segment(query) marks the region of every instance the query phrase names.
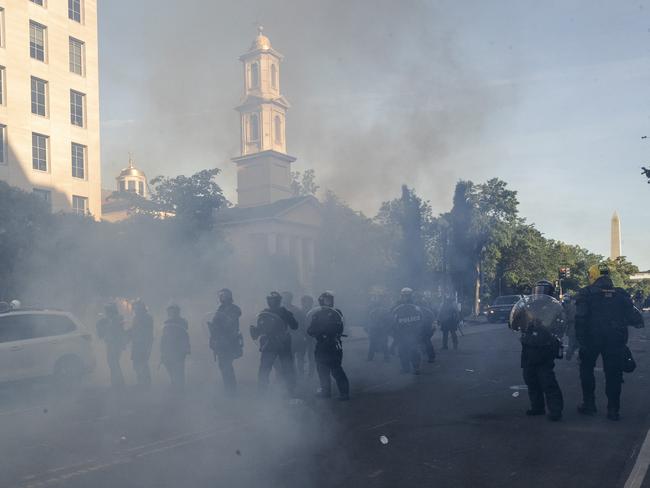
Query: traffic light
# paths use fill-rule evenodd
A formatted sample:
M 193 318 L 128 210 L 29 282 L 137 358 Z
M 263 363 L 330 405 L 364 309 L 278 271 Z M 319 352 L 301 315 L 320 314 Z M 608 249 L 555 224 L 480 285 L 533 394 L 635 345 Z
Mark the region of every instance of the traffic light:
M 570 278 L 571 274 L 570 273 L 570 268 L 568 267 L 560 267 L 559 270 L 559 279 L 565 279 Z

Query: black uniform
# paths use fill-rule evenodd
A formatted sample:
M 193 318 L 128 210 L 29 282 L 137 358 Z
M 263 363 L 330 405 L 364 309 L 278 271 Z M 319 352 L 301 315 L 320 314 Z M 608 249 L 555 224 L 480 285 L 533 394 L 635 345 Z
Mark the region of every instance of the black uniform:
M 260 390 L 264 391 L 268 387 L 270 373 L 276 358 L 280 361 L 280 371 L 289 393 L 292 394 L 295 387 L 295 373 L 291 345 L 291 337 L 287 329 L 298 330 L 298 323 L 292 313 L 285 308 L 281 306 L 276 308 L 267 308 L 257 316 L 257 326 L 251 326 L 251 335 L 254 340 L 259 339 L 261 358 L 258 374 L 258 385 Z
M 187 321 L 181 317 L 166 319 L 161 339 L 161 362 L 167 370 L 171 380 L 172 387 L 175 391 L 180 392 L 184 389 L 185 381 L 185 364 L 186 358 L 190 353 L 190 346 Z
M 306 350 L 306 354 L 308 362 L 308 373 L 309 377 L 313 376 L 316 370 L 316 365 L 314 351 L 316 342 L 314 338 L 310 337 L 305 331 Z M 301 309 L 302 313 L 305 318 L 305 327 L 308 327 L 307 320 L 307 316 L 313 307 L 313 300 L 309 300 L 309 301 L 301 303 Z
M 413 303 L 407 302 L 401 302 L 393 308 L 392 312 L 394 323 L 394 336 L 396 338 L 402 373 L 407 373 L 411 371 L 418 375 L 420 371 L 420 362 L 421 358 L 420 353 L 421 335 L 423 319 L 423 313 L 421 309 Z
M 558 340 L 547 328 L 531 326 L 521 336 L 522 349 L 521 360 L 524 381 L 528 387 L 528 393 L 531 405 L 530 414 L 544 414 L 547 408 L 551 417 L 557 418 L 561 416 L 563 408 L 563 396 L 554 372 L 555 360 L 558 355 L 560 345 Z
M 298 328 L 290 331 L 291 339 L 291 347 L 295 360 L 295 366 L 300 377 L 304 376 L 305 372 L 305 358 L 307 351 L 307 335 L 306 331 L 307 327 L 306 320 L 306 316 L 302 309 L 292 305 L 287 305 L 287 310 L 292 313 L 298 324 Z
M 376 353 L 381 353 L 387 363 L 390 359 L 389 348 L 388 344 L 391 327 L 391 318 L 390 311 L 385 307 L 378 303 L 371 305 L 368 313 L 366 329 L 369 339 L 368 353 L 367 357 L 368 361 L 372 361 Z
M 151 384 L 151 375 L 149 363 L 153 342 L 153 317 L 145 310 L 136 310 L 131 327 L 128 332 L 131 343 L 131 358 L 136 375 L 137 383 L 141 388 L 148 388 Z
M 450 301 L 443 303 L 438 315 L 438 322 L 443 333 L 443 349 L 448 349 L 448 338 L 450 334 L 452 338 L 453 348 L 457 350 L 458 342 L 457 331 L 460 320 L 460 316 L 456 304 Z
M 421 304 L 419 306 L 422 312 L 422 326 L 420 334 L 420 341 L 425 354 L 430 363 L 435 361 L 435 351 L 433 346 L 432 339 L 435 330 L 434 325 L 436 318 L 434 312 L 428 307 Z
M 342 351 L 341 338 L 344 326 L 342 313 L 337 309 L 325 306 L 321 306 L 311 311 L 309 315 L 309 323 L 308 334 L 316 339 L 315 355 L 316 365 L 321 387 L 320 394 L 325 397 L 331 396 L 331 382 L 330 375 L 335 379 L 341 400 L 349 398 L 349 381 L 342 367 Z
M 219 307 L 213 318 L 208 324 L 210 335 L 210 348 L 218 361 L 218 365 L 221 372 L 225 388 L 229 393 L 233 393 L 236 389 L 236 379 L 233 364 L 234 360 L 241 357 L 243 353 L 243 339 L 240 332 L 240 328 L 239 319 L 242 313 L 240 308 L 233 303 L 222 303 Z
M 111 314 L 104 317 L 99 320 L 96 326 L 99 339 L 105 342 L 106 348 L 107 361 L 110 372 L 111 385 L 116 388 L 120 388 L 124 386 L 124 379 L 120 364 L 121 355 L 127 345 L 128 339 L 124 326 L 124 321 L 121 315 L 117 314 Z
M 586 413 L 595 412 L 595 386 L 594 369 L 598 356 L 602 356 L 606 383 L 606 393 L 608 400 L 608 413 L 617 416 L 619 412 L 623 365 L 628 337 L 627 326 L 644 327 L 643 319 L 638 310 L 634 308 L 631 298 L 622 288 L 615 288 L 610 276 L 600 276 L 593 285 L 581 289 L 576 296 L 575 330 L 579 345 L 580 375 L 584 403 L 582 407 Z

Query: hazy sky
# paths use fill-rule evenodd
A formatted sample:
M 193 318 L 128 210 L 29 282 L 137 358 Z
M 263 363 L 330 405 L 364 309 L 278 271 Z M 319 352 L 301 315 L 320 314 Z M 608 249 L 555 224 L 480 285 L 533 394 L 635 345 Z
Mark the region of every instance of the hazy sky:
M 543 2 L 528 0 L 428 0 L 265 0 L 157 0 L 99 0 L 103 181 L 110 188 L 117 171 L 126 165 L 129 150 L 148 176 L 186 174 L 215 165 L 223 170 L 220 183 L 233 201 L 235 169 L 229 159 L 239 152 L 239 115 L 233 110 L 242 95 L 242 69 L 237 57 L 248 49 L 255 35 L 255 21 L 263 23 L 275 49 L 286 55 L 281 74 L 281 90 L 292 104 L 287 123 L 288 151 L 298 158 L 295 169 L 315 168 L 319 182 L 371 216 L 382 201 L 398 196 L 400 183 L 410 184 L 440 212 L 449 210 L 454 184 L 459 178 L 480 182 L 497 175 L 519 192 L 521 214 L 547 235 L 608 255 L 610 217 L 615 209 L 621 215 L 624 253 L 643 269 L 650 269 L 650 188 L 640 173 L 640 166 L 650 163 L 650 127 L 650 1 L 554 0 Z

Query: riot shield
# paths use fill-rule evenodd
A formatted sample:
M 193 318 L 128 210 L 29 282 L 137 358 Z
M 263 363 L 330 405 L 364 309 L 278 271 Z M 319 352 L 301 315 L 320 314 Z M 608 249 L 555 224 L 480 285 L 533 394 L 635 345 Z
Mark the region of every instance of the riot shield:
M 545 329 L 552 334 L 559 338 L 564 335 L 566 328 L 566 319 L 564 309 L 559 301 L 548 295 L 531 295 L 523 298 L 515 304 L 511 312 L 509 322 L 509 327 L 513 330 L 525 332 L 532 327 L 539 329 Z

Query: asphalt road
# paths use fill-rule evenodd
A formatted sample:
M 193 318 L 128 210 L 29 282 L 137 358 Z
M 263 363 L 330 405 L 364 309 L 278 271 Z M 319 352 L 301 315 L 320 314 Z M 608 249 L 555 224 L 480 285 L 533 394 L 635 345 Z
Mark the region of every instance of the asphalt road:
M 426 365 L 421 376 L 400 375 L 396 363 L 365 362 L 365 339 L 346 342 L 344 363 L 352 384 L 352 402 L 313 399 L 314 379 L 303 379 L 298 395 L 302 401 L 286 401 L 278 384 L 266 398 L 256 395 L 254 377 L 257 354 L 249 349 L 249 360 L 237 365 L 241 380 L 238 398 L 226 399 L 215 384 L 216 370 L 208 355 L 194 358 L 189 370 L 192 380 L 185 399 L 174 399 L 166 389 L 163 372 L 156 373 L 157 387 L 145 394 L 131 390 L 119 396 L 100 384 L 102 378 L 69 392 L 52 392 L 48 385 L 21 385 L 0 389 L 0 487 L 301 487 L 565 487 L 623 487 L 632 470 L 642 483 L 647 463 L 642 445 L 648 430 L 650 361 L 648 357 L 650 331 L 632 331 L 631 348 L 640 367 L 625 379 L 621 423 L 607 421 L 602 413 L 592 419 L 579 416 L 574 408 L 580 401 L 577 363 L 561 360 L 556 368 L 566 402 L 564 421 L 556 423 L 523 415 L 528 405 L 526 390 L 517 389 L 522 384 L 517 336 L 502 325 L 469 326 L 458 351 L 440 351 L 437 337 L 438 362 Z M 601 371 L 597 371 L 600 412 L 606 410 Z

